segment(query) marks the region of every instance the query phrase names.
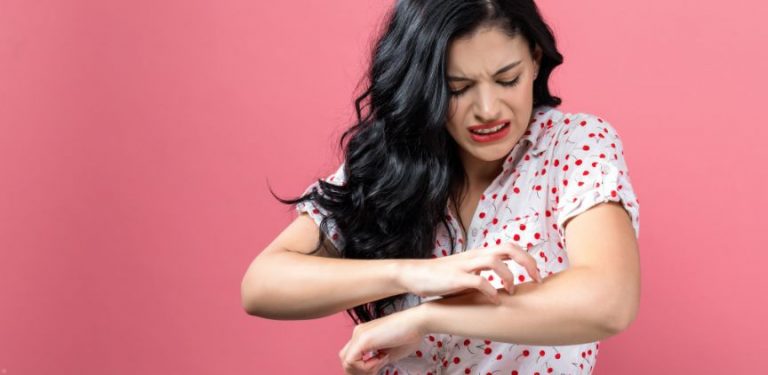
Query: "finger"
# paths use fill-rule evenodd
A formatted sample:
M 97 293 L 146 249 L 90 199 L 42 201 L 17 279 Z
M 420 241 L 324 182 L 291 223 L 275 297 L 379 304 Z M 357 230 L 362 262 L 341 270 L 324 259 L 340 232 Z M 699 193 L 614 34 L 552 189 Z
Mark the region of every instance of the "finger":
M 473 276 L 467 275 L 466 281 L 467 287 L 476 289 L 487 296 L 495 305 L 500 303 L 497 290 L 484 277 L 479 275 Z
M 497 258 L 492 261 L 493 269 L 496 273 L 503 281 L 504 286 L 508 293 L 512 295 L 512 289 L 514 286 L 514 275 L 507 264 Z
M 507 253 L 515 262 L 523 266 L 531 277 L 538 282 L 543 282 L 537 268 L 537 264 L 536 261 L 527 251 L 519 249 L 516 245 L 512 244 L 515 247 Z

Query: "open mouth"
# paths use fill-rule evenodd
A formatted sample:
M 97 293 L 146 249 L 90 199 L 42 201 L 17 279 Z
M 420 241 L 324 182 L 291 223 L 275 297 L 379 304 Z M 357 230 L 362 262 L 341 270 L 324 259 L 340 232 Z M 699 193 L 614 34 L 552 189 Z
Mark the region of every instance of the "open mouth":
M 505 129 L 509 126 L 509 122 L 504 123 L 493 128 L 480 130 L 469 130 L 470 132 L 474 134 L 483 136 L 484 135 L 488 135 L 497 133 Z

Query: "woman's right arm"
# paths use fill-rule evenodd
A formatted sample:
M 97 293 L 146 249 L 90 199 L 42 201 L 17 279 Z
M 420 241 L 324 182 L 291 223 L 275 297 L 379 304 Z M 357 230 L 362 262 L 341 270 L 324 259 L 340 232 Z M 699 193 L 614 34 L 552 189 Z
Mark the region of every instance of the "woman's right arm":
M 241 304 L 248 314 L 276 320 L 290 320 L 313 319 L 331 315 L 362 304 L 407 292 L 398 277 L 407 259 L 380 259 L 370 260 L 337 258 L 329 249 L 332 245 L 328 240 L 317 255 L 307 254 L 316 248 L 320 228 L 306 213 L 302 213 L 279 234 L 250 264 L 241 282 Z

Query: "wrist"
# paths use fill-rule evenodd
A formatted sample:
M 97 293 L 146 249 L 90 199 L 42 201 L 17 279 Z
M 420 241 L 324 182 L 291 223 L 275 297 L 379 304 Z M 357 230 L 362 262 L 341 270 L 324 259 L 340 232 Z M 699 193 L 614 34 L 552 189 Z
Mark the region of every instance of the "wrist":
M 406 310 L 413 315 L 413 320 L 417 330 L 423 335 L 430 333 L 433 328 L 430 326 L 429 311 L 432 306 L 432 303 L 423 303 Z
M 408 278 L 412 271 L 414 261 L 417 261 L 414 259 L 398 259 L 394 260 L 393 275 L 391 279 L 393 283 L 397 287 L 398 294 L 408 293 L 412 292 L 409 287 Z

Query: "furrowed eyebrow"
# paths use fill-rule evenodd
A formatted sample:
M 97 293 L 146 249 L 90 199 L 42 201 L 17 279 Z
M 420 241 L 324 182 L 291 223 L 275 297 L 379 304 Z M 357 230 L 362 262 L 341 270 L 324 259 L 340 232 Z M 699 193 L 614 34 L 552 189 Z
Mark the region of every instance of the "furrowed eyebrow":
M 495 76 L 505 72 L 513 68 L 521 63 L 523 61 L 519 60 L 521 61 L 514 62 L 507 65 L 501 68 L 496 72 L 493 75 Z M 450 75 L 447 77 L 448 81 L 471 81 L 471 79 L 465 77 L 451 76 Z

